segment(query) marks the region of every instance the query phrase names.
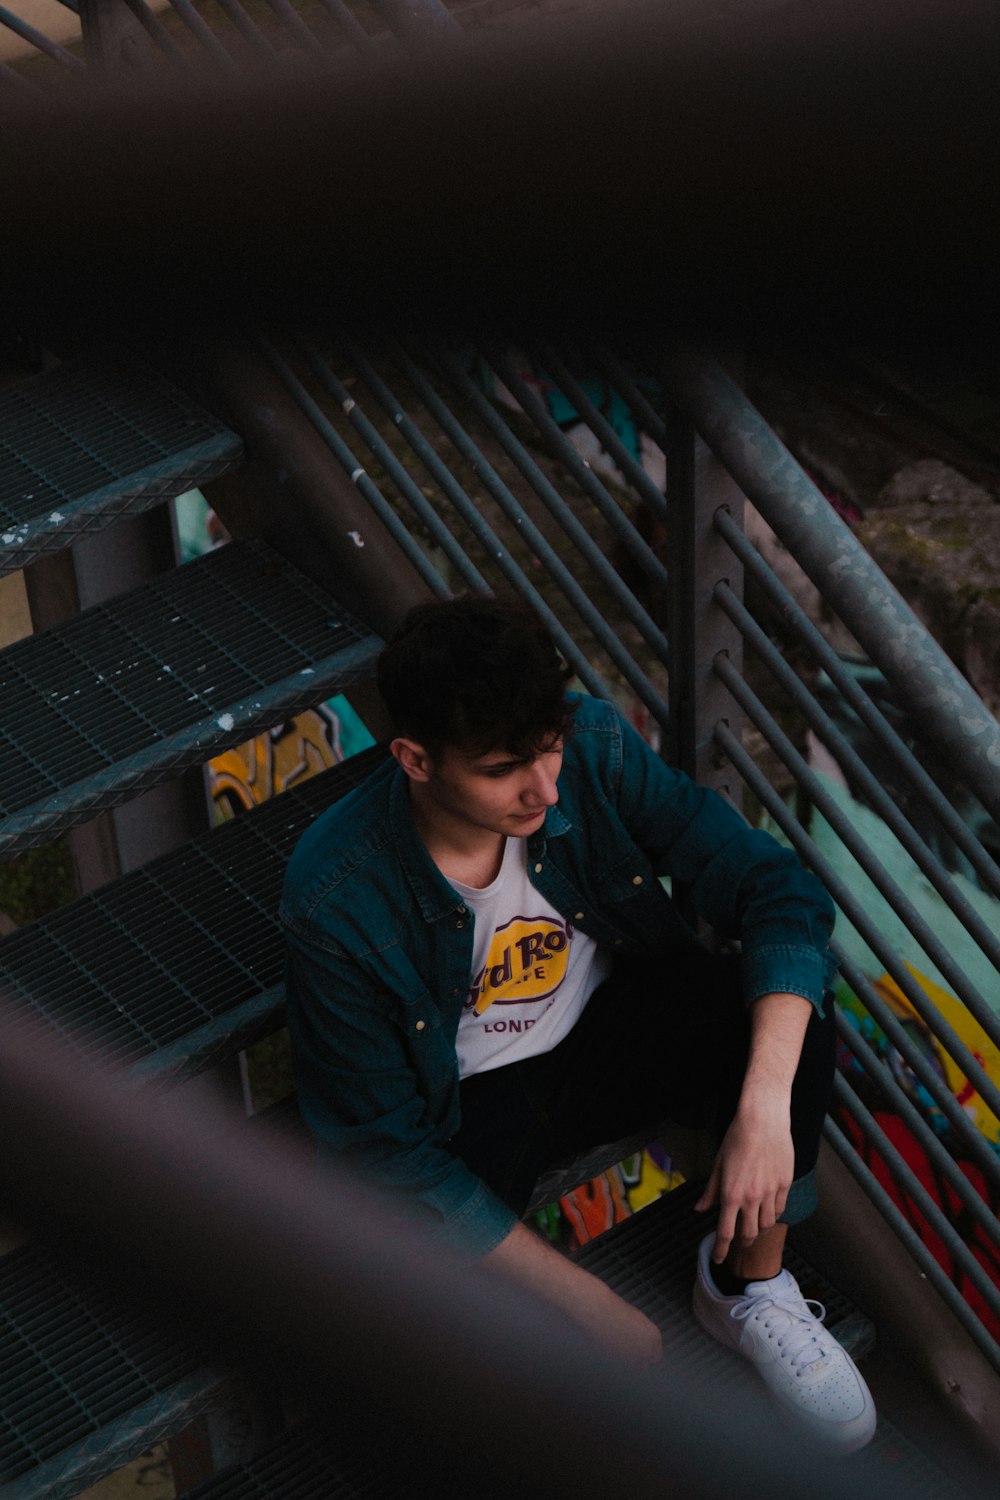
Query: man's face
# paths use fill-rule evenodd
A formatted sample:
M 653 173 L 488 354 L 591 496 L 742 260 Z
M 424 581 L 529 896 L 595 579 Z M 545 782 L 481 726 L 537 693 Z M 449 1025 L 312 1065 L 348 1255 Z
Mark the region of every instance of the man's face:
M 425 794 L 431 803 L 450 818 L 466 825 L 513 837 L 526 837 L 541 828 L 547 809 L 556 804 L 558 797 L 556 782 L 562 765 L 563 747 L 560 739 L 530 759 L 518 759 L 502 749 L 473 757 L 450 747 L 429 763 Z

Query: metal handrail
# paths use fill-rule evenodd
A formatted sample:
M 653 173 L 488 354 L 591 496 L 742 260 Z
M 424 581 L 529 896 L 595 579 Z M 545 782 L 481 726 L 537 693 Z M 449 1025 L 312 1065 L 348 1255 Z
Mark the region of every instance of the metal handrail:
M 815 658 L 867 729 L 873 734 L 903 772 L 935 818 L 967 859 L 984 886 L 1000 900 L 1000 869 L 963 821 L 877 706 L 844 668 L 844 664 L 728 513 L 720 510 L 715 517 L 715 526 L 746 569 L 763 588 L 780 613 L 781 617 Z
M 839 615 L 892 684 L 901 702 L 911 710 L 994 817 L 1000 817 L 1000 725 L 954 668 L 953 664 L 732 380 L 716 362 L 693 351 L 672 352 L 664 366 L 670 394 L 810 578 L 836 606 Z

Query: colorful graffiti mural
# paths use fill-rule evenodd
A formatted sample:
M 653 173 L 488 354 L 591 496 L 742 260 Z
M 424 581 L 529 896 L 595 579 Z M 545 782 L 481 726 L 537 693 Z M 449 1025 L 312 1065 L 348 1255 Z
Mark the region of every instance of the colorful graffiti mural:
M 571 1250 L 579 1247 L 681 1184 L 684 1179 L 673 1167 L 670 1158 L 660 1142 L 653 1142 L 620 1163 L 592 1178 L 541 1211 L 536 1217 L 537 1224 L 552 1242 Z
M 278 726 L 262 732 L 244 744 L 221 754 L 209 762 L 210 791 L 218 820 L 223 821 L 249 809 L 343 759 L 340 716 L 328 705 L 301 712 Z
M 873 1096 L 868 1101 L 877 1124 L 993 1282 L 1000 1288 L 1000 1256 L 952 1186 L 944 1179 L 905 1122 Z M 845 1109 L 836 1111 L 838 1123 L 885 1190 L 992 1335 L 1000 1339 L 1000 1323 L 911 1196 L 894 1179 L 886 1163 Z M 1000 1123 L 958 1065 L 943 1048 L 889 975 L 883 973 L 874 985 L 975 1126 L 996 1151 L 1000 1151 Z M 939 1137 L 954 1137 L 950 1122 L 922 1083 L 853 993 L 842 985 L 837 997 L 841 1009 L 892 1070 L 894 1076 Z M 911 974 L 991 1079 L 1000 1084 L 1000 1052 L 963 1004 L 908 963 Z M 958 1168 L 995 1216 L 1000 1210 L 1000 1199 L 977 1164 L 953 1141 Z M 846 1045 L 842 1044 L 840 1063 L 862 1095 L 870 1091 L 863 1073 Z

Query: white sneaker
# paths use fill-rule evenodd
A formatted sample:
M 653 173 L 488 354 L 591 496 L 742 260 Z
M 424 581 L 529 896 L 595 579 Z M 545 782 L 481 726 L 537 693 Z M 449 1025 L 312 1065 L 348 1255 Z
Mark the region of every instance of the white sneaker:
M 754 1363 L 773 1396 L 812 1430 L 814 1435 L 846 1453 L 864 1447 L 876 1430 L 876 1412 L 869 1389 L 850 1356 L 822 1325 L 823 1305 L 803 1298 L 795 1278 L 785 1269 L 772 1279 L 748 1283 L 744 1296 L 724 1297 L 714 1285 L 710 1256 L 715 1234 L 710 1234 L 701 1242 L 693 1301 L 694 1315 L 706 1333 L 719 1342 L 741 1352 Z

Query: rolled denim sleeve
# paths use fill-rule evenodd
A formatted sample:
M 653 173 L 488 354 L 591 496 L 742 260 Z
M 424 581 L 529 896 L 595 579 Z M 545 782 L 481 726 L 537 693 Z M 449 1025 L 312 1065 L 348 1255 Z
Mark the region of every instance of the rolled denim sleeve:
M 796 855 L 763 831 L 751 829 L 726 800 L 660 760 L 628 724 L 622 721 L 622 770 L 618 787 L 619 806 L 626 825 L 636 830 L 658 873 L 687 884 L 695 910 L 718 932 L 741 942 L 744 993 L 748 1003 L 767 993 L 784 992 L 802 995 L 820 1009 L 835 966 L 829 948 L 835 908 L 821 881 L 801 865 Z
M 396 1208 L 428 1222 L 470 1258 L 485 1255 L 505 1238 L 517 1222 L 514 1213 L 448 1148 L 441 1125 L 432 1119 L 394 1014 L 394 997 L 351 958 L 289 933 L 286 969 L 289 1023 L 299 1106 L 303 1119 L 319 1144 L 320 1157 L 334 1157 L 379 1195 L 391 1194 Z

